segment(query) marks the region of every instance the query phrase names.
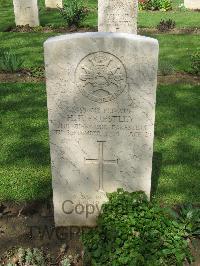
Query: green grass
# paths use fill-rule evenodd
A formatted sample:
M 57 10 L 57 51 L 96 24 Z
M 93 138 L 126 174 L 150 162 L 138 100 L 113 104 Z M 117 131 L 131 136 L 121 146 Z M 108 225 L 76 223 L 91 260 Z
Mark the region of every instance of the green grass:
M 165 12 L 141 11 L 140 13 L 139 11 L 138 22 L 138 27 L 141 28 L 153 28 L 157 26 L 161 20 L 162 19 L 171 19 L 175 21 L 176 23 L 176 28 L 200 28 L 200 14 L 199 12 L 189 11 L 171 11 Z
M 165 34 L 160 34 L 151 36 L 149 36 L 158 39 L 160 48 L 159 58 L 159 62 L 164 63 L 162 62 L 167 62 L 169 63 L 174 67 L 175 71 L 190 71 L 191 67 L 191 54 L 195 51 L 196 51 L 199 46 L 200 39 L 200 35 L 193 35 L 181 34 L 177 35 Z
M 146 11 L 139 12 L 138 21 L 138 26 L 144 28 L 155 27 L 159 23 L 161 19 L 168 19 L 170 18 L 176 21 L 177 28 L 186 28 L 190 27 L 195 28 L 200 28 L 200 21 L 199 16 L 200 18 L 199 12 L 193 11 L 182 11 L 178 9 L 178 5 L 183 2 L 180 0 L 173 0 L 173 10 L 168 12 L 144 12 Z M 40 22 L 42 26 L 52 25 L 56 26 L 60 26 L 66 24 L 62 18 L 57 10 L 46 10 L 44 3 L 44 0 L 39 0 L 39 6 Z M 4 31 L 10 27 L 15 25 L 14 21 L 14 17 L 12 0 L 0 0 L 0 16 L 1 20 L 0 25 L 0 31 Z M 88 17 L 84 23 L 85 26 L 96 27 L 97 25 L 97 0 L 86 0 L 87 5 L 90 9 L 90 13 Z
M 10 0 L 5 0 L 7 1 L 1 0 L 0 1 L 0 31 L 3 31 L 10 27 L 15 25 L 14 18 L 14 14 L 12 5 L 12 1 Z
M 0 134 L 0 142 L 1 146 L 0 157 L 0 200 L 28 200 L 48 197 L 51 193 L 50 168 L 50 164 L 48 140 L 48 129 L 46 99 L 44 85 L 22 84 L 13 84 L 5 85 L 1 84 L 0 86 L 1 104 L 1 124 L 2 128 Z
M 34 67 L 41 66 L 44 64 L 43 53 L 43 45 L 44 41 L 48 39 L 48 38 L 56 35 L 57 34 L 43 33 L 0 33 L 1 45 L 1 49 L 10 49 L 16 53 L 16 54 L 24 59 L 24 62 L 23 67 L 28 68 Z
M 159 35 L 150 36 L 159 40 L 160 46 L 160 62 L 167 62 L 174 66 L 175 70 L 178 71 L 183 70 L 188 71 L 190 68 L 190 55 L 195 51 L 199 44 L 200 40 L 200 35 L 182 35 L 158 34 Z M 12 49 L 17 54 L 24 59 L 24 67 L 27 68 L 41 66 L 43 65 L 43 42 L 50 37 L 57 34 L 43 33 L 0 33 L 1 44 L 1 48 L 6 49 Z
M 199 87 L 190 85 L 179 84 L 175 85 L 159 86 L 157 93 L 156 124 L 155 138 L 154 153 L 155 151 L 154 168 L 153 188 L 155 187 L 158 180 L 158 187 L 156 195 L 158 200 L 172 204 L 179 202 L 200 202 L 199 164 L 200 156 L 200 141 L 199 143 L 200 133 L 199 129 L 200 123 L 199 119 L 200 115 L 199 102 L 200 96 Z M 157 180 L 156 176 L 160 171 L 160 178 Z
M 0 154 L 0 201 L 7 200 L 11 200 L 18 201 L 49 198 L 51 195 L 51 180 L 49 150 L 48 130 L 46 100 L 45 84 L 0 84 L 1 127 L 0 140 L 1 147 Z M 153 170 L 153 190 L 158 200 L 169 204 L 185 202 L 200 203 L 200 187 L 198 166 L 200 146 L 199 139 L 199 129 L 198 131 L 200 112 L 198 99 L 199 95 L 199 88 L 194 86 L 178 84 L 178 85 L 159 86 L 157 93 L 156 126 L 154 151 Z

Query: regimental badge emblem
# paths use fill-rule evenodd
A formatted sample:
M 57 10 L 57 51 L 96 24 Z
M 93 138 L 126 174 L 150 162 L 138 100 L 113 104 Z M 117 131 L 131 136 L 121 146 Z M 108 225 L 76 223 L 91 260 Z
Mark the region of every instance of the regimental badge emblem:
M 93 101 L 101 103 L 111 101 L 117 98 L 123 92 L 127 85 L 127 76 L 125 68 L 121 60 L 114 55 L 106 52 L 97 52 L 88 55 L 81 60 L 77 67 L 75 75 L 76 84 L 79 89 L 84 96 Z

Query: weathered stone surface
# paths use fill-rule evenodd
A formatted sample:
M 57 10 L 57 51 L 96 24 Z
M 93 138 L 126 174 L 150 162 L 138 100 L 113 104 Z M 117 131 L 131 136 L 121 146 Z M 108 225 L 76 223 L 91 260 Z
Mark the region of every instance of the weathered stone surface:
M 101 32 L 117 32 L 132 33 L 137 34 L 137 17 L 138 1 L 136 0 L 98 0 L 98 31 Z
M 186 8 L 191 9 L 200 9 L 200 0 L 184 0 L 184 4 Z
M 32 27 L 37 26 L 39 26 L 39 22 L 38 9 L 37 0 L 13 0 L 15 17 L 15 21 L 16 25 L 28 25 Z
M 62 8 L 63 6 L 62 0 L 45 0 L 45 6 L 48 8 L 58 8 L 58 7 Z
M 101 204 L 107 200 L 106 193 L 114 191 L 121 187 L 129 191 L 143 190 L 150 197 L 153 145 L 155 110 L 158 52 L 158 44 L 157 40 L 131 34 L 113 33 L 78 33 L 48 39 L 45 43 L 45 55 L 49 124 L 54 199 L 55 221 L 57 226 L 81 225 L 94 226 Z

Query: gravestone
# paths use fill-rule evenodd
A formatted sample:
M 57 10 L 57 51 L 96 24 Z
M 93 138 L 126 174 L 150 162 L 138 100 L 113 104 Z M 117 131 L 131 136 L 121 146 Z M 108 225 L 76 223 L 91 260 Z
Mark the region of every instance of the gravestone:
M 48 111 L 50 142 L 53 183 L 53 193 L 55 221 L 57 226 L 92 226 L 96 224 L 96 218 L 99 213 L 102 203 L 107 200 L 106 193 L 115 191 L 119 188 L 123 188 L 128 191 L 134 191 L 143 190 L 150 197 L 153 146 L 157 73 L 158 51 L 158 41 L 150 38 L 124 33 L 76 33 L 48 39 L 44 44 L 45 54 Z
M 200 10 L 200 0 L 184 0 L 184 6 L 189 9 Z
M 101 32 L 115 32 L 132 33 L 137 34 L 137 19 L 138 1 L 136 0 L 98 0 L 98 31 Z
M 61 8 L 63 7 L 63 5 L 62 0 L 45 0 L 45 6 L 48 8 L 59 8 L 57 7 Z
M 39 26 L 39 20 L 38 9 L 37 0 L 13 0 L 15 17 L 15 21 L 16 25 L 29 25 L 30 27 Z

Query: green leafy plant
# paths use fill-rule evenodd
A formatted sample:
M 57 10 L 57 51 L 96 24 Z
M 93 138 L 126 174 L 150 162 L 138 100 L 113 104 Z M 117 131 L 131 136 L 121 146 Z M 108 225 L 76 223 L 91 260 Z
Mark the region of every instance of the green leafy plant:
M 157 26 L 157 29 L 162 32 L 168 31 L 174 28 L 175 28 L 176 24 L 175 21 L 171 20 L 172 19 L 164 20 L 162 19 Z
M 147 10 L 147 8 L 148 0 L 139 0 L 138 4 L 139 6 L 139 10 Z
M 193 237 L 191 236 L 200 237 L 200 208 L 195 208 L 190 204 L 187 205 L 185 205 L 181 206 L 179 214 L 178 219 L 179 220 L 185 225 L 185 229 L 188 234 L 188 236 Z
M 10 50 L 11 51 L 5 51 L 0 54 L 0 69 L 3 71 L 8 72 L 12 72 L 10 73 L 16 72 L 20 70 L 21 70 L 22 65 L 24 61 L 23 59 Z
M 199 75 L 200 75 L 200 49 L 198 49 L 198 50 L 194 52 L 191 56 L 191 65 L 192 73 Z
M 159 65 L 159 75 L 167 76 L 168 75 L 172 75 L 175 71 L 174 66 L 169 63 L 165 61 L 164 62 L 160 62 Z
M 97 228 L 89 230 L 82 235 L 82 239 L 84 246 L 86 256 L 91 258 L 91 265 L 95 266 L 110 265 L 120 266 L 123 265 L 136 265 L 140 266 L 155 265 L 182 265 L 186 258 L 190 261 L 192 260 L 187 240 L 185 238 L 186 234 L 184 225 L 171 218 L 166 211 L 155 203 L 149 202 L 144 192 L 136 192 L 130 193 L 120 189 L 118 191 L 108 195 L 109 202 L 105 203 L 102 207 L 102 212 L 99 217 L 97 223 Z
M 82 0 L 66 0 L 63 5 L 63 8 L 58 8 L 62 17 L 63 17 L 69 27 L 74 26 L 79 27 L 82 22 L 84 21 L 88 14 L 88 10 L 85 5 L 84 5 Z
M 172 1 L 170 0 L 139 0 L 139 9 L 142 10 L 151 10 L 155 11 L 153 10 L 167 11 L 172 9 Z

